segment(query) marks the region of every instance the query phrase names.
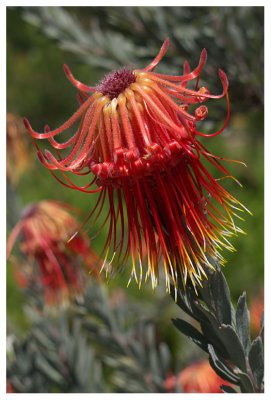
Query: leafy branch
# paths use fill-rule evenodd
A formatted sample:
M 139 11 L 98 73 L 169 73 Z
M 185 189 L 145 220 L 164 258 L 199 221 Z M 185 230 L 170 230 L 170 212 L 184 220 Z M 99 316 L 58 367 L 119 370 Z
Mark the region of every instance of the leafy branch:
M 49 316 L 40 318 L 25 338 L 21 340 L 16 340 L 13 346 L 13 351 L 8 355 L 7 366 L 7 379 L 12 385 L 16 392 L 23 393 L 68 392 L 100 392 L 105 390 L 104 385 L 102 365 L 95 355 L 95 351 L 87 343 L 86 336 L 82 330 L 80 322 L 75 320 L 70 323 L 67 313 L 61 311 L 56 318 Z
M 126 301 L 122 301 L 118 303 L 117 307 L 113 307 L 109 300 L 105 295 L 103 287 L 95 288 L 91 286 L 86 293 L 82 302 L 78 302 L 75 311 L 80 318 L 92 343 L 95 347 L 99 356 L 103 361 L 111 370 L 111 382 L 116 391 L 128 392 L 132 393 L 137 392 L 165 392 L 164 383 L 170 367 L 171 355 L 168 347 L 165 343 L 160 341 L 157 330 L 151 318 L 144 317 L 139 319 L 141 312 L 138 305 L 132 304 Z
M 7 378 L 17 392 L 71 392 L 124 392 L 128 393 L 140 392 L 165 392 L 164 383 L 171 366 L 171 355 L 167 344 L 161 341 L 158 331 L 152 319 L 147 317 L 141 318 L 135 317 L 141 314 L 140 306 L 125 300 L 114 305 L 112 297 L 107 294 L 105 287 L 96 283 L 91 283 L 82 298 L 78 299 L 65 311 L 60 309 L 53 314 L 41 305 L 37 300 L 32 302 L 36 307 L 29 307 L 28 312 L 29 317 L 34 321 L 33 327 L 24 339 L 16 340 L 13 346 L 13 351 L 8 355 L 7 370 Z M 38 296 L 36 291 L 31 295 Z
M 175 327 L 194 342 L 198 346 L 204 351 L 209 354 L 209 361 L 211 366 L 219 376 L 231 383 L 240 387 L 241 392 L 246 393 L 256 393 L 263 392 L 264 388 L 264 334 L 263 317 L 261 323 L 261 329 L 259 335 L 252 341 L 250 336 L 249 313 L 246 302 L 246 295 L 244 292 L 239 298 L 236 308 L 232 305 L 230 297 L 230 291 L 226 280 L 218 265 L 215 271 L 208 270 L 208 280 L 203 281 L 203 286 L 199 290 L 198 297 L 192 287 L 188 285 L 185 287 L 180 283 L 181 287 L 177 292 L 177 304 L 188 316 L 194 320 L 196 327 L 183 319 L 178 318 L 173 320 Z M 225 385 L 222 388 L 224 392 L 236 392 L 232 387 Z

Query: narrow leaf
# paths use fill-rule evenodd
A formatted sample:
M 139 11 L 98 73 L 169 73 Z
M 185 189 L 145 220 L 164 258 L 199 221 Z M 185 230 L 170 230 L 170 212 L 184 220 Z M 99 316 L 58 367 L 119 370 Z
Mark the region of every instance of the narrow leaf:
M 264 371 L 264 358 L 262 341 L 260 336 L 259 336 L 253 341 L 249 354 L 249 362 L 253 375 L 254 376 L 258 386 L 260 387 L 261 384 L 263 379 Z
M 186 301 L 185 300 L 184 295 L 180 289 L 177 290 L 177 297 L 175 300 L 175 289 L 173 285 L 171 285 L 171 287 L 170 294 L 173 299 L 182 310 L 193 318 L 194 318 L 193 312 L 191 310 L 188 306 Z
M 251 344 L 250 335 L 250 328 L 249 313 L 246 302 L 246 294 L 244 293 L 239 297 L 236 310 L 236 327 L 238 336 L 241 342 L 246 353 L 248 353 Z
M 231 324 L 232 319 L 231 318 L 231 304 L 229 287 L 225 278 L 221 271 L 218 271 L 212 275 L 210 279 L 210 287 L 212 298 L 212 303 L 214 310 L 214 312 L 218 319 L 221 324 Z
M 211 343 L 225 358 L 227 354 L 227 351 L 220 337 L 220 324 L 217 320 L 213 313 L 206 309 L 202 304 L 198 302 L 196 305 L 205 318 L 205 320 L 202 319 L 200 322 L 202 332 L 205 338 L 207 339 L 208 343 Z
M 242 393 L 254 393 L 255 391 L 252 383 L 248 375 L 245 373 L 240 372 L 238 374 L 240 381 L 240 386 Z
M 160 365 L 162 370 L 163 376 L 166 376 L 170 367 L 171 355 L 168 347 L 165 343 L 161 342 L 159 346 L 159 351 Z
M 54 383 L 61 384 L 63 383 L 64 377 L 58 372 L 60 371 L 55 370 L 42 356 L 38 354 L 35 362 L 36 368 L 46 375 L 49 379 L 51 379 Z
M 176 328 L 189 338 L 203 350 L 208 353 L 208 343 L 202 334 L 195 328 L 190 324 L 184 320 L 180 319 L 172 319 L 172 321 Z
M 236 333 L 232 327 L 233 326 L 221 324 L 223 325 L 220 328 L 221 334 L 220 332 L 220 337 L 224 344 L 228 352 L 229 358 L 234 364 L 244 372 L 246 372 L 246 363 L 244 350 Z
M 211 366 L 219 376 L 231 383 L 235 384 L 239 384 L 239 379 L 225 364 L 222 360 L 220 360 L 214 349 L 212 345 L 208 345 L 208 349 L 210 358 L 209 357 L 209 362 Z
M 225 358 L 227 357 L 228 353 L 223 343 L 220 339 L 219 336 L 219 332 L 220 334 L 218 327 L 214 327 L 213 324 L 209 323 L 205 322 L 207 323 L 201 323 L 201 330 L 203 335 L 208 342 L 212 344 L 215 349 Z
M 222 385 L 220 387 L 223 392 L 226 393 L 238 393 L 232 386 Z

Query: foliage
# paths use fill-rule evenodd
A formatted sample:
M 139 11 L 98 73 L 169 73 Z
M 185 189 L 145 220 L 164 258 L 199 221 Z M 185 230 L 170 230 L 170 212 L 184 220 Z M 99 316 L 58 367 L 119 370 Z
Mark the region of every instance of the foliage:
M 263 392 L 264 362 L 264 335 L 263 318 L 261 324 L 261 330 L 258 337 L 251 342 L 250 334 L 249 313 L 246 302 L 246 296 L 244 292 L 239 298 L 236 309 L 235 310 L 231 302 L 229 288 L 227 282 L 218 265 L 216 265 L 216 270 L 208 272 L 208 278 L 199 291 L 198 297 L 192 287 L 188 286 L 179 289 L 177 293 L 177 303 L 180 308 L 193 319 L 198 322 L 200 329 L 182 319 L 176 319 L 172 321 L 178 330 L 190 338 L 196 345 L 209 354 L 209 360 L 212 367 L 220 377 L 236 385 L 240 386 L 241 392 L 245 393 L 258 392 Z M 234 392 L 234 388 L 223 386 L 224 391 Z
M 231 84 L 235 89 L 237 94 L 242 93 L 243 100 L 249 98 L 250 108 L 255 102 L 263 103 L 263 89 L 262 85 L 263 63 L 263 7 L 139 7 L 77 7 L 73 8 L 49 7 L 26 7 L 24 13 L 26 20 L 41 28 L 46 35 L 56 40 L 62 48 L 76 54 L 83 62 L 105 70 L 116 69 L 124 65 L 133 65 L 144 66 L 151 54 L 156 55 L 158 49 L 167 36 L 172 39 L 172 50 L 165 59 L 166 73 L 180 73 L 179 58 L 175 55 L 180 54 L 190 59 L 193 54 L 195 63 L 202 48 L 206 47 L 210 54 L 212 60 L 217 60 L 217 66 L 214 62 L 208 67 L 210 75 L 215 75 L 218 66 L 227 70 Z M 250 57 L 254 52 L 258 57 Z M 238 98 L 234 99 L 238 106 Z M 86 26 L 81 23 L 82 18 Z
M 93 350 L 87 345 L 86 336 L 82 330 L 80 321 L 73 320 L 70 328 L 67 316 L 65 312 L 59 312 L 56 318 L 49 316 L 38 321 L 24 339 L 15 341 L 13 345 L 13 352 L 9 356 L 7 366 L 7 378 L 16 392 L 23 393 L 68 392 L 78 393 L 83 392 L 98 392 L 104 389 L 103 384 L 101 364 L 97 359 Z
M 170 348 L 161 338 L 161 333 L 155 321 L 152 307 L 146 305 L 144 315 L 140 313 L 142 306 L 138 303 L 127 301 L 122 290 L 110 295 L 104 286 L 92 282 L 82 298 L 77 299 L 66 310 L 60 309 L 53 313 L 45 308 L 39 300 L 37 293 L 32 292 L 32 303 L 36 305 L 28 309 L 28 313 L 34 322 L 33 326 L 25 338 L 16 340 L 8 357 L 7 378 L 17 392 L 97 392 L 162 393 L 166 391 L 165 381 L 168 375 L 176 370 Z M 191 321 L 178 318 L 173 320 L 175 327 L 209 355 L 209 363 L 219 376 L 235 386 L 224 385 L 222 389 L 226 392 L 236 392 L 238 385 L 242 393 L 263 392 L 263 355 L 264 329 L 262 320 L 260 334 L 252 342 L 250 336 L 249 315 L 245 294 L 240 296 L 235 310 L 231 302 L 229 289 L 223 274 L 218 267 L 217 271 L 209 272 L 209 279 L 205 281 L 197 296 L 192 286 L 180 287 L 176 294 L 176 303 Z M 197 325 L 191 323 L 192 319 L 197 321 Z M 175 391 L 182 391 L 178 385 Z
M 111 370 L 111 375 L 110 380 L 116 391 L 127 392 L 164 392 L 163 384 L 168 372 L 170 365 L 171 357 L 169 349 L 167 345 L 159 340 L 159 334 L 153 320 L 153 312 L 146 312 L 146 306 L 144 316 L 141 316 L 141 307 L 137 304 L 127 302 L 122 297 L 120 291 L 120 299 L 114 308 L 100 286 L 97 291 L 92 285 L 85 295 L 83 301 L 77 303 L 76 312 L 82 319 L 82 323 L 86 330 L 90 338 L 92 343 L 98 346 L 98 354 L 104 362 Z
M 168 346 L 160 340 L 156 327 L 151 317 L 139 317 L 139 305 L 124 301 L 121 292 L 116 296 L 119 300 L 109 296 L 104 286 L 92 283 L 89 287 L 84 296 L 73 303 L 71 307 L 66 310 L 57 310 L 55 317 L 43 307 L 36 294 L 32 293 L 32 302 L 36 305 L 28 310 L 35 322 L 32 328 L 25 338 L 16 341 L 13 346 L 13 351 L 8 358 L 7 377 L 17 392 L 107 392 L 164 392 L 164 381 L 168 373 L 171 362 L 171 356 Z

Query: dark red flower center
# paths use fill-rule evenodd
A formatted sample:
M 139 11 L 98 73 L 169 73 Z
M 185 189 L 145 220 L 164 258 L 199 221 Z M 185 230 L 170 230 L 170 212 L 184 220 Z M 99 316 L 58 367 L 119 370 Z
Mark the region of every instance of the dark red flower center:
M 96 90 L 100 92 L 104 95 L 108 96 L 112 99 L 117 98 L 119 94 L 123 92 L 128 86 L 136 81 L 135 74 L 130 69 L 124 68 L 110 73 L 105 76 L 96 87 Z

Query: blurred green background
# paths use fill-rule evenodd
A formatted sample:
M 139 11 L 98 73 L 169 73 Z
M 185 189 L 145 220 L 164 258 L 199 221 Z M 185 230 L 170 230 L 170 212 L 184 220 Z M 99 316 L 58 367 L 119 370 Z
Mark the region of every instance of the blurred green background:
M 215 93 L 220 91 L 220 84 L 217 71 L 220 67 L 227 73 L 230 84 L 230 95 L 232 111 L 229 127 L 219 136 L 213 139 L 202 139 L 205 145 L 217 155 L 228 158 L 242 160 L 248 167 L 233 163 L 226 166 L 243 185 L 243 190 L 233 182 L 224 183 L 229 191 L 250 209 L 254 216 L 245 215 L 246 221 L 239 224 L 248 234 L 234 239 L 233 243 L 238 251 L 234 253 L 223 252 L 228 262 L 224 269 L 234 300 L 245 290 L 250 300 L 259 293 L 262 286 L 264 273 L 263 260 L 264 186 L 263 161 L 263 7 L 69 7 L 65 8 L 49 7 L 9 7 L 7 11 L 7 111 L 29 119 L 35 130 L 42 131 L 45 122 L 54 128 L 67 119 L 78 108 L 74 89 L 64 76 L 63 63 L 68 64 L 75 76 L 84 83 L 94 85 L 106 72 L 124 65 L 144 66 L 156 55 L 165 37 L 171 37 L 170 49 L 159 66 L 160 70 L 169 73 L 181 73 L 182 63 L 187 57 L 192 67 L 197 65 L 201 49 L 206 46 L 208 53 L 208 62 L 201 77 Z M 82 212 L 82 222 L 95 202 L 95 196 L 79 193 L 62 187 L 36 159 L 32 168 L 21 176 L 8 198 L 7 207 L 13 204 L 12 197 L 16 196 L 18 208 L 42 199 L 55 199 L 65 201 L 78 207 Z M 11 269 L 7 269 L 7 314 L 12 324 L 20 330 L 27 329 L 27 321 L 21 311 L 25 299 L 15 283 Z M 153 291 L 147 286 L 138 291 L 135 284 L 126 289 L 127 275 L 115 278 L 109 285 L 109 291 L 121 286 L 129 298 L 155 303 L 157 298 L 165 297 L 164 288 Z M 224 101 L 218 104 L 210 102 L 210 121 L 218 121 L 203 124 L 202 131 L 213 131 L 226 116 Z M 175 336 L 174 328 L 170 325 L 170 316 L 174 316 L 175 309 L 171 309 L 166 325 L 161 324 L 161 329 L 165 337 Z M 103 238 L 99 238 L 92 243 L 95 249 L 101 247 Z M 12 209 L 13 224 L 19 210 Z M 167 304 L 172 307 L 170 298 Z

